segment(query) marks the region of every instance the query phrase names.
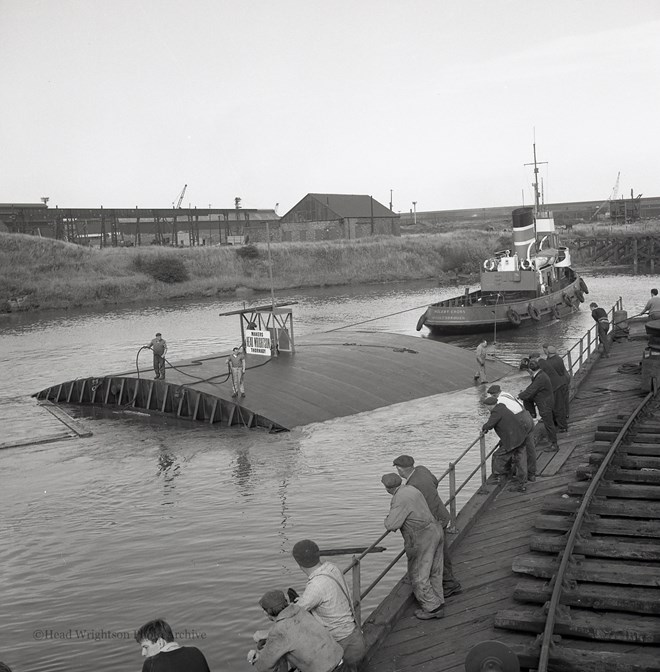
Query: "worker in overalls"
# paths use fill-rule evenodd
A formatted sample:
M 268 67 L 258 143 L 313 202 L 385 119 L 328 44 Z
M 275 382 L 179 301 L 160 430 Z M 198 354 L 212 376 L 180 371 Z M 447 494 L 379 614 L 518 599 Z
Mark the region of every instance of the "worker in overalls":
M 166 342 L 162 337 L 162 335 L 159 331 L 146 347 L 152 350 L 153 354 L 153 366 L 155 374 L 155 379 L 165 379 L 165 355 L 167 351 L 167 346 Z
M 241 351 L 239 347 L 235 347 L 228 359 L 228 367 L 232 383 L 232 397 L 237 397 L 240 391 L 241 397 L 245 397 L 244 378 L 246 368 L 245 361 L 245 356 Z

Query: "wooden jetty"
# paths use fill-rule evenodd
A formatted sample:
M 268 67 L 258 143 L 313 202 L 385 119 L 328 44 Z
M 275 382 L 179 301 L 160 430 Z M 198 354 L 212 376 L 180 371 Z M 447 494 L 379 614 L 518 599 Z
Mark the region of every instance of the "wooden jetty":
M 635 273 L 641 269 L 647 269 L 652 275 L 655 271 L 657 253 L 660 248 L 660 236 L 654 235 L 634 234 L 630 233 L 623 236 L 583 236 L 570 239 L 571 246 L 575 249 L 577 259 L 588 259 L 589 264 L 604 267 L 632 267 Z
M 166 368 L 166 380 L 153 380 L 149 357 L 144 357 L 145 369 L 70 380 L 47 387 L 33 396 L 59 403 L 133 409 L 221 426 L 239 425 L 277 430 L 283 430 L 367 411 L 436 394 L 467 388 L 473 385 L 475 357 L 473 352 L 428 339 L 383 332 L 358 332 L 341 330 L 296 338 L 295 352 L 280 352 L 278 357 L 247 354 L 246 397 L 233 400 L 231 382 L 227 376 L 227 352 L 176 362 Z M 487 362 L 487 370 L 491 383 L 514 370 L 508 364 L 496 360 Z
M 560 451 L 552 453 L 539 452 L 539 475 L 523 494 L 492 484 L 480 497 L 487 503 L 476 517 L 469 512 L 457 524 L 461 530 L 451 541 L 454 572 L 463 585 L 463 592 L 447 599 L 445 618 L 420 622 L 413 614 L 415 606 L 401 583 L 365 624 L 365 633 L 392 617 L 391 629 L 371 651 L 364 672 L 452 672 L 517 669 L 503 666 L 466 666 L 467 655 L 477 644 L 497 640 L 516 653 L 521 669 L 537 669 L 541 645 L 533 638 L 543 630 L 545 601 L 549 600 L 560 559 L 559 554 L 578 495 L 586 490 L 586 482 L 623 420 L 643 400 L 640 375 L 628 375 L 642 359 L 646 343 L 640 339 L 613 343 L 610 359 L 596 359 L 571 404 L 569 433 L 559 435 Z M 571 563 L 556 623 L 549 669 L 566 671 L 633 672 L 660 670 L 660 588 L 658 515 L 660 452 L 660 420 L 658 414 L 642 422 L 632 442 L 633 447 L 616 460 L 607 477 L 619 481 L 621 469 L 634 470 L 635 483 L 605 485 L 587 521 Z M 624 553 L 617 565 L 603 556 L 610 552 L 618 534 L 619 552 Z M 596 607 L 598 612 L 585 615 L 588 606 Z

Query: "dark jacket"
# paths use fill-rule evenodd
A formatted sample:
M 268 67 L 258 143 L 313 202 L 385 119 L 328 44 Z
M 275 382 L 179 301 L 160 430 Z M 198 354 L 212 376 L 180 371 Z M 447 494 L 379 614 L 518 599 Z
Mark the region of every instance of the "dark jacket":
M 554 404 L 554 396 L 551 382 L 549 377 L 541 368 L 535 375 L 530 385 L 519 394 L 519 398 L 525 401 L 533 402 L 539 410 L 539 412 L 548 411 L 552 411 Z
M 549 355 L 546 360 L 563 379 L 565 385 L 570 381 L 570 375 L 567 370 L 561 357 L 562 356 L 556 355 Z
M 494 429 L 501 441 L 503 451 L 508 452 L 518 447 L 525 441 L 526 433 L 523 429 L 521 423 L 511 411 L 503 403 L 498 403 L 492 408 L 490 416 L 488 420 L 482 427 L 483 432 Z
M 593 310 L 591 314 L 593 319 L 597 322 L 601 320 L 609 321 L 607 313 L 603 308 L 598 307 Z
M 442 523 L 442 528 L 446 528 L 451 519 L 450 515 L 437 492 L 438 480 L 429 469 L 422 465 L 416 466 L 406 482 L 407 485 L 411 485 L 418 489 L 424 497 L 434 518 Z
M 562 386 L 566 384 L 566 380 L 556 371 L 552 364 L 545 359 L 539 359 L 538 362 L 540 369 L 547 374 L 550 380 L 553 392 L 558 389 Z

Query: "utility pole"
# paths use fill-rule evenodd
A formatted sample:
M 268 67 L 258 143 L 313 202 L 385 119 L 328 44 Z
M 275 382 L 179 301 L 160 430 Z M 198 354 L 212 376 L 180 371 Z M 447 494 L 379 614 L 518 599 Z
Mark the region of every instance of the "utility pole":
M 412 202 L 413 206 L 413 211 L 414 215 L 413 220 L 414 225 L 416 225 L 416 207 L 417 201 L 414 201 Z
M 389 208 L 392 212 L 393 208 L 393 200 L 392 196 L 393 192 L 393 189 L 390 189 L 390 195 Z

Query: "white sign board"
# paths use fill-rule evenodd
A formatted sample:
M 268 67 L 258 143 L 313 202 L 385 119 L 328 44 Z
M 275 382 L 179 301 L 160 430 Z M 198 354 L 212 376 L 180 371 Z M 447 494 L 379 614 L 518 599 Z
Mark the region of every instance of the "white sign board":
M 245 352 L 248 354 L 253 354 L 267 356 L 271 356 L 271 344 L 270 331 L 245 330 Z

